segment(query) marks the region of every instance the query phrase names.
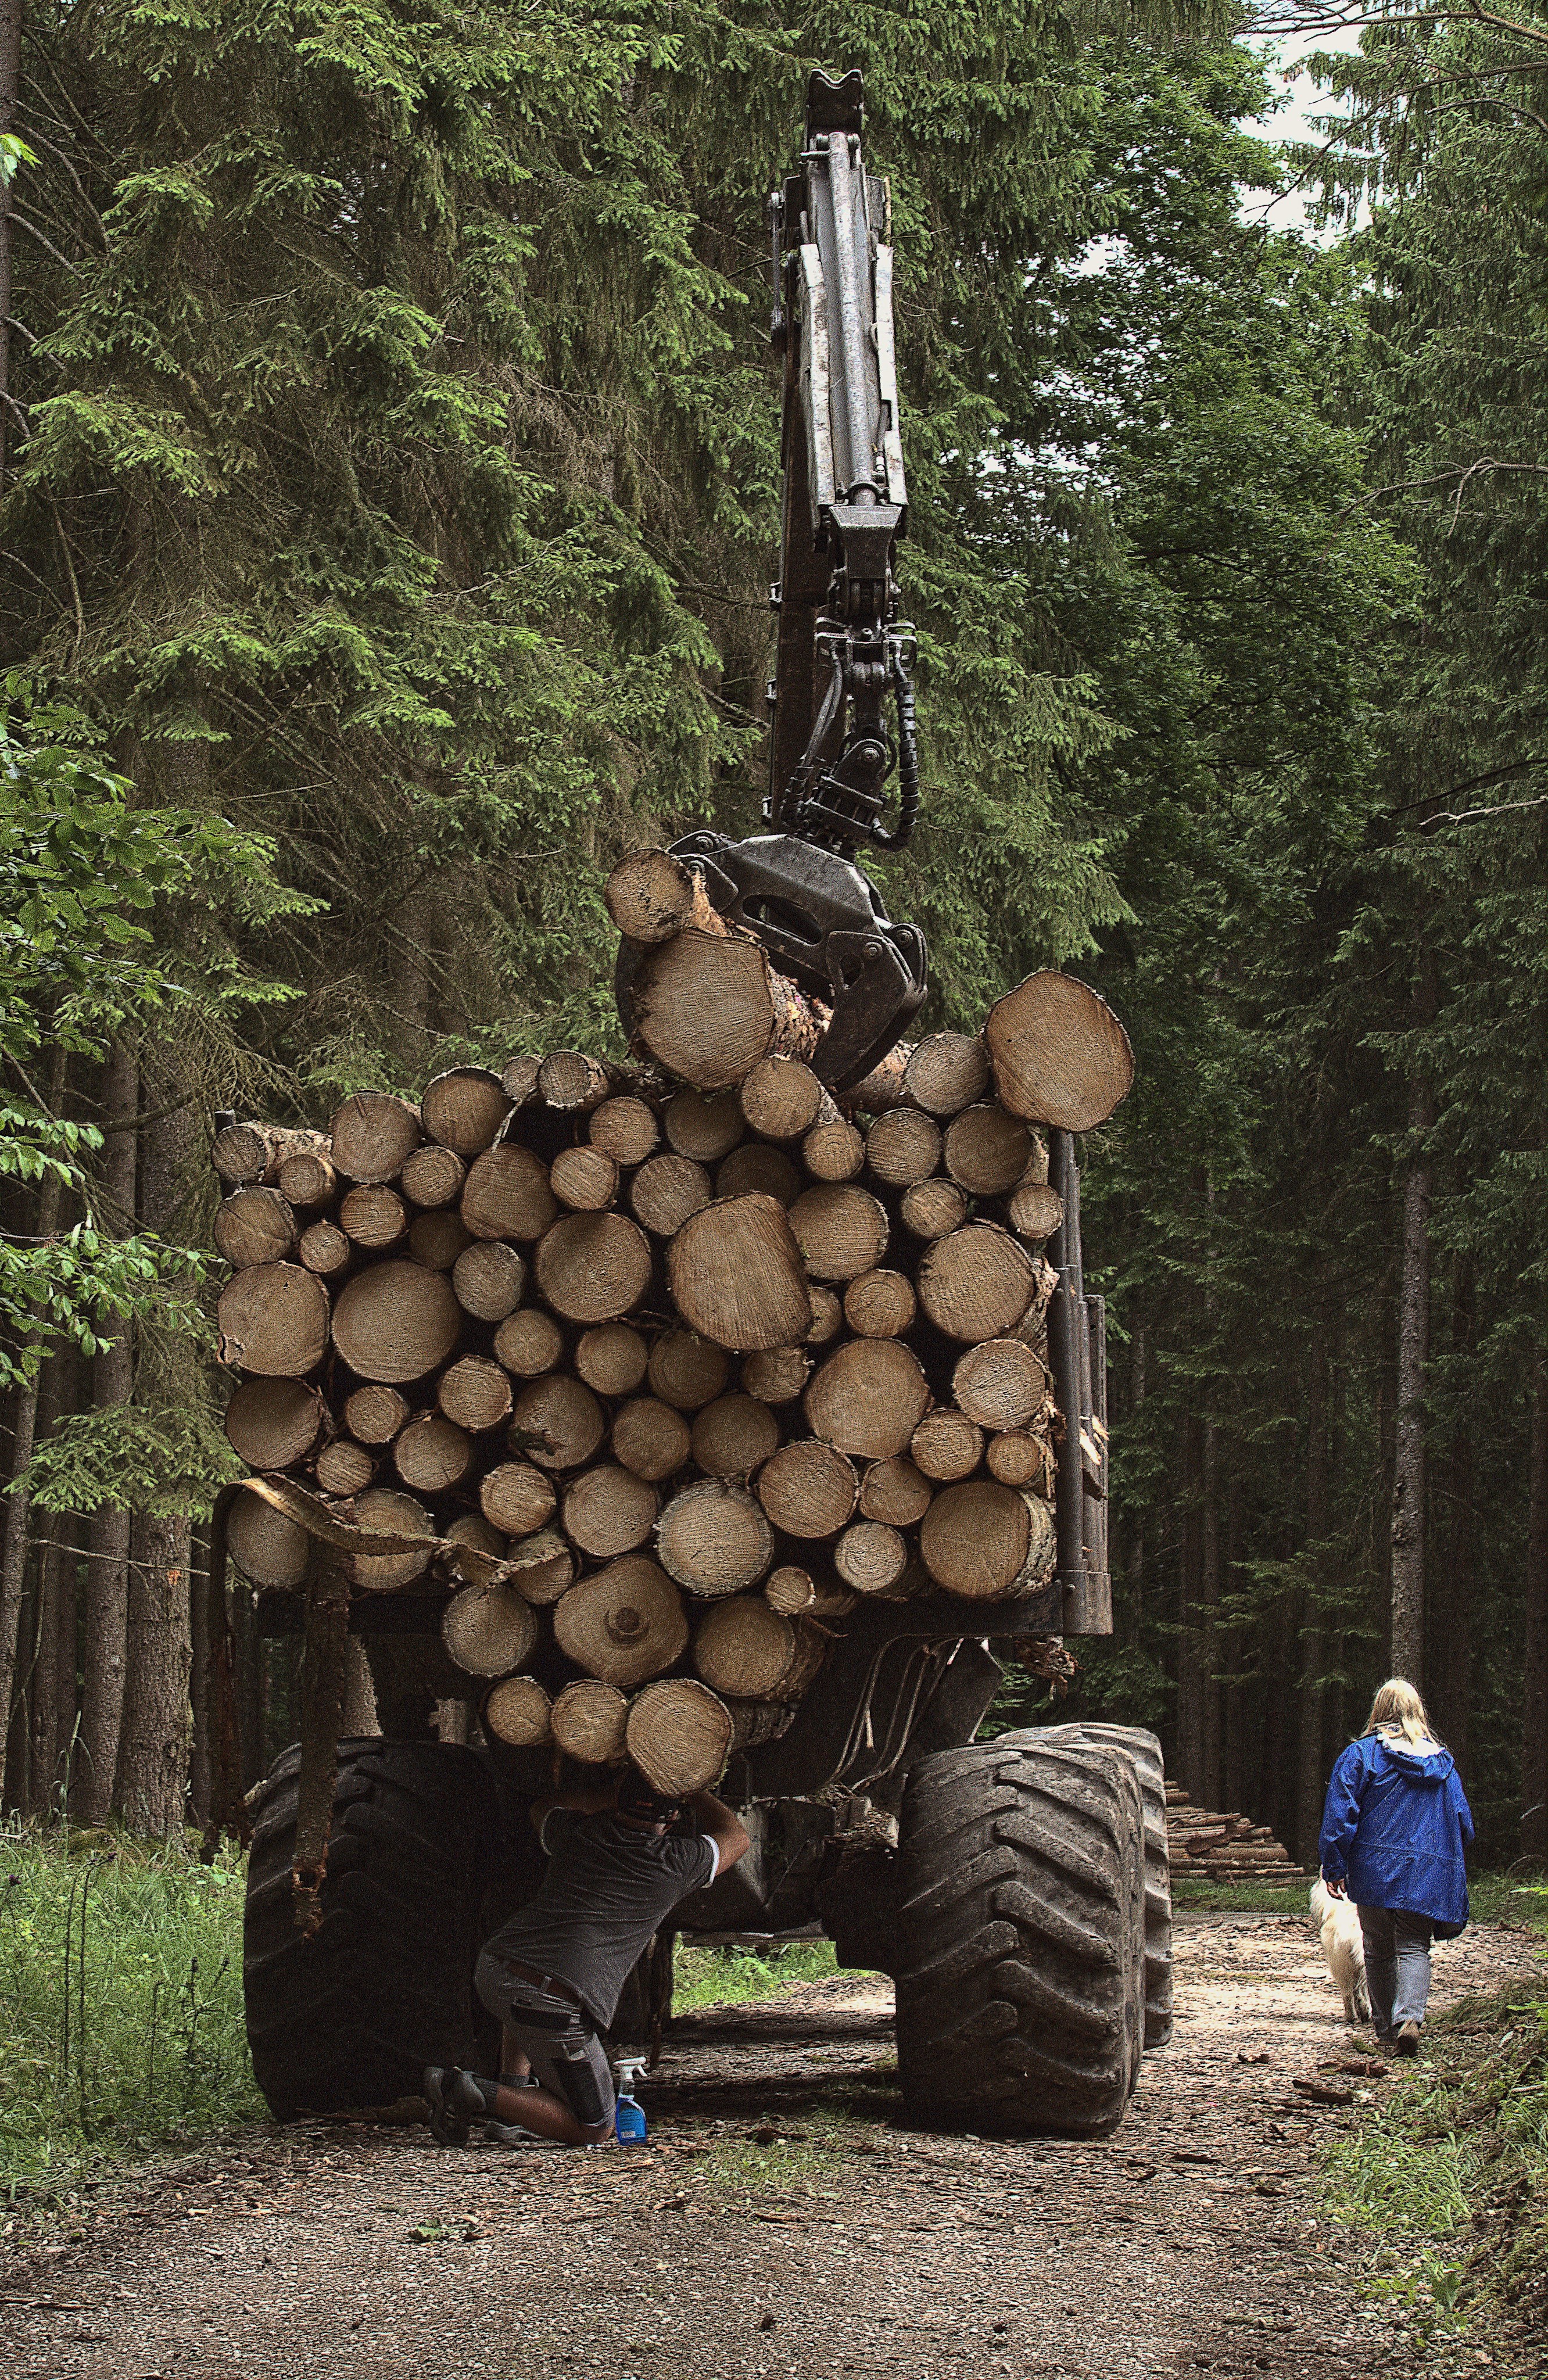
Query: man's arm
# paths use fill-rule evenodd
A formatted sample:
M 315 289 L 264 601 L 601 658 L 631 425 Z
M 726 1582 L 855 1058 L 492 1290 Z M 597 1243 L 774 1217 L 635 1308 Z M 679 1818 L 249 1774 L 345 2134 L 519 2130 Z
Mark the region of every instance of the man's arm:
M 690 1797 L 687 1806 L 699 1832 L 710 1838 L 715 1844 L 718 1855 L 717 1876 L 735 1865 L 750 1849 L 751 1839 L 735 1811 L 706 1791 L 701 1791 Z

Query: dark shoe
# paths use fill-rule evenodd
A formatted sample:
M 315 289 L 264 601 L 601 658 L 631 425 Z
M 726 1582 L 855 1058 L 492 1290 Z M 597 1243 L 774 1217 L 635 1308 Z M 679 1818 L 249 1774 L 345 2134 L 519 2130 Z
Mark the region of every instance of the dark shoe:
M 448 2146 L 463 2146 L 469 2142 L 470 2123 L 485 2115 L 484 2097 L 466 2070 L 431 2067 L 424 2070 L 421 2086 L 430 2108 L 430 2130 L 439 2143 Z
M 1395 2039 L 1394 2046 L 1396 2055 L 1407 2058 L 1417 2058 L 1420 2049 L 1420 2027 L 1416 2020 L 1407 2020 L 1397 2030 Z

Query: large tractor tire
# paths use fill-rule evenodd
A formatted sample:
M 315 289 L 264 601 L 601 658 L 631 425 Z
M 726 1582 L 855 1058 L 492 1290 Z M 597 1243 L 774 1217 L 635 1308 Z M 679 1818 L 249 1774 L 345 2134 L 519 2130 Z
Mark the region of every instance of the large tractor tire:
M 484 1932 L 481 1905 L 502 1839 L 499 1798 L 490 1770 L 470 1749 L 373 1739 L 342 1741 L 319 1931 L 307 1937 L 295 1925 L 290 1880 L 297 1808 L 299 1746 L 283 1755 L 262 1791 L 250 1858 L 244 1949 L 247 2030 L 258 2084 L 275 2117 L 384 2105 L 418 2093 L 425 2064 L 472 2064 L 480 2011 L 471 1990 L 472 1967 Z
M 945 2129 L 1101 2135 L 1116 2127 L 1138 2076 L 1143 2044 L 1144 1856 L 1142 1800 L 1131 1758 L 1109 1745 L 1046 1741 L 1038 1730 L 928 1756 L 909 1771 L 900 1826 L 896 2028 L 902 2090 L 911 2119 Z
M 1164 2048 L 1172 2037 L 1174 2020 L 1172 1913 L 1164 1760 L 1159 1739 L 1148 1730 L 1102 1722 L 1080 1722 L 1066 1728 L 1035 1730 L 1043 1741 L 1066 1736 L 1110 1745 L 1130 1755 L 1140 1784 L 1144 1813 L 1145 1888 L 1145 2050 Z

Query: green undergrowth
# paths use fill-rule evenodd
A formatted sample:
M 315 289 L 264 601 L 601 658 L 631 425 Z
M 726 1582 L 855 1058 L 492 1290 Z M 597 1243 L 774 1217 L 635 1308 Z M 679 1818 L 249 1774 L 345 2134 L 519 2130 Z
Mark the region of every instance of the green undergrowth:
M 1308 1886 L 1278 1887 L 1250 1882 L 1218 1883 L 1192 1877 L 1179 1877 L 1172 1883 L 1173 1908 L 1177 1912 L 1198 1911 L 1245 1913 L 1308 1915 Z
M 709 2006 L 762 1999 L 776 1996 L 797 1985 L 833 1979 L 837 1973 L 832 1942 L 823 1938 L 773 1946 L 758 1951 L 739 1949 L 678 1946 L 675 1955 L 673 2005 L 677 2013 Z
M 0 1833 L 0 2197 L 67 2187 L 97 2164 L 189 2141 L 262 2114 L 246 2048 L 241 2003 L 242 1859 L 232 1850 L 203 1864 L 191 1838 L 148 1845 L 104 1830 L 69 1839 L 54 1831 Z

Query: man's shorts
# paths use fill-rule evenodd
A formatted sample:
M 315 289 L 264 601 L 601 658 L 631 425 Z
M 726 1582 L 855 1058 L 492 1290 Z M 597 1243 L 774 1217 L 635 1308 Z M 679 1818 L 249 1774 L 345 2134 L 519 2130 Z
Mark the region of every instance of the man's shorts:
M 589 2017 L 571 1999 L 547 1992 L 486 1952 L 481 1953 L 475 1971 L 475 1988 L 483 2006 L 507 2028 L 542 2086 L 557 2095 L 583 2126 L 612 2125 L 616 2109 L 616 2093 L 609 2062 Z

